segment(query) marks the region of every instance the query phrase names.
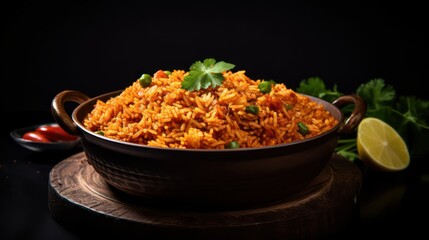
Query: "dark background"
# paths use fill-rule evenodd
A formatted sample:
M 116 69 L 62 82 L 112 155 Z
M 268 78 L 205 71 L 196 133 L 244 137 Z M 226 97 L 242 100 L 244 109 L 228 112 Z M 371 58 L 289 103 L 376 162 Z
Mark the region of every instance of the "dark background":
M 321 77 L 331 89 L 335 82 L 342 93 L 351 93 L 362 83 L 374 78 L 383 78 L 387 84 L 393 85 L 399 94 L 416 95 L 426 99 L 426 89 L 422 87 L 427 77 L 429 47 L 425 37 L 427 29 L 424 24 L 424 6 L 390 3 L 386 5 L 376 1 L 367 4 L 355 2 L 349 3 L 312 3 L 283 2 L 279 5 L 266 2 L 234 6 L 229 2 L 215 1 L 190 4 L 136 1 L 58 1 L 54 2 L 20 1 L 2 7 L 2 29 L 1 46 L 2 68 L 1 95 L 2 110 L 24 116 L 31 112 L 49 114 L 51 100 L 58 93 L 67 89 L 77 90 L 92 96 L 124 88 L 132 83 L 143 73 L 152 73 L 159 69 L 188 69 L 193 62 L 210 57 L 236 64 L 235 70 L 245 70 L 251 78 L 275 79 L 291 88 L 296 88 L 301 80 L 313 76 Z
M 13 1 L 0 7 L 1 27 L 1 78 L 0 85 L 2 117 L 2 155 L 0 165 L 0 175 L 5 174 L 0 183 L 0 206 L 3 206 L 0 236 L 19 236 L 23 239 L 74 239 L 49 216 L 46 204 L 48 174 L 52 165 L 67 156 L 59 154 L 41 155 L 25 150 L 13 142 L 7 134 L 14 129 L 43 123 L 51 118 L 50 105 L 55 94 L 68 89 L 78 90 L 93 96 L 127 87 L 143 73 L 152 73 L 159 69 L 188 69 L 193 62 L 210 57 L 236 64 L 235 70 L 245 70 L 251 78 L 273 79 L 295 89 L 301 80 L 313 76 L 321 77 L 331 89 L 335 83 L 343 93 L 352 93 L 362 83 L 374 78 L 382 78 L 396 89 L 398 95 L 415 95 L 429 100 L 426 87 L 429 52 L 425 6 L 407 2 L 384 4 L 378 0 L 365 3 L 345 1 L 341 3 L 307 3 L 282 1 L 281 5 L 264 2 L 235 6 L 223 1 L 198 2 L 193 4 L 135 1 L 67 1 L 52 2 L 30 1 Z M 363 223 L 361 237 L 374 236 L 373 230 L 380 236 L 396 236 L 397 230 L 401 233 L 425 232 L 425 225 L 416 229 L 417 224 L 428 215 L 427 204 L 427 168 L 413 167 L 411 172 L 404 172 L 406 185 L 396 184 L 401 175 L 389 175 L 379 188 L 375 183 L 366 188 L 369 204 L 383 217 Z M 393 198 L 393 208 L 386 198 Z M 388 202 L 378 207 L 380 199 Z M 363 208 L 363 215 L 373 213 Z

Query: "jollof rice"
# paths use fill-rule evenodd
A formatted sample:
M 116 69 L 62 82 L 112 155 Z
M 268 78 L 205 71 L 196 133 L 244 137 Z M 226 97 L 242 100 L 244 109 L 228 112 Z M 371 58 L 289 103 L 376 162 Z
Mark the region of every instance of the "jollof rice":
M 262 93 L 257 86 L 262 80 L 253 80 L 246 76 L 244 71 L 233 72 L 229 71 L 223 73 L 225 79 L 221 86 L 195 91 L 189 91 L 181 88 L 181 83 L 188 72 L 181 70 L 174 70 L 166 77 L 154 77 L 150 86 L 144 88 L 136 81 L 119 95 L 104 102 L 99 100 L 92 110 L 84 120 L 85 127 L 92 131 L 102 131 L 106 137 L 133 143 L 170 148 L 209 149 L 222 149 L 232 141 L 238 142 L 241 148 L 249 148 L 281 144 L 312 137 L 327 131 L 339 123 L 323 106 L 300 94 L 288 88 L 282 83 L 275 84 L 269 93 Z M 250 105 L 256 105 L 260 111 L 256 114 L 246 112 L 245 108 Z M 298 126 L 299 121 L 303 123 L 308 127 L 308 134 L 300 134 Z

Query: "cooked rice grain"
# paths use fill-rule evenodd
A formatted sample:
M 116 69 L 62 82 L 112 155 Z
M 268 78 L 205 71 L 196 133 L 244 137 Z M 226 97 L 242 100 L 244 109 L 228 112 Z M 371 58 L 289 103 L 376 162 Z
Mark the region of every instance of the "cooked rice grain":
M 312 137 L 327 131 L 339 123 L 323 106 L 288 88 L 283 83 L 275 84 L 270 93 L 264 94 L 259 91 L 258 84 L 263 80 L 253 80 L 246 76 L 244 71 L 233 72 L 229 71 L 224 73 L 225 79 L 221 86 L 195 91 L 188 91 L 181 88 L 181 84 L 187 72 L 180 70 L 175 70 L 166 78 L 153 78 L 150 86 L 142 88 L 137 80 L 119 95 L 104 102 L 99 100 L 83 122 L 86 128 L 92 131 L 103 131 L 106 137 L 128 142 L 160 147 L 173 148 L 208 149 L 223 149 L 228 142 L 237 141 L 242 148 L 251 148 L 286 143 Z M 298 131 L 297 122 L 303 122 L 309 127 L 309 133 L 303 137 Z M 245 112 L 245 108 L 250 105 L 258 105 L 259 111 L 257 115 Z M 293 106 L 289 110 L 288 105 Z

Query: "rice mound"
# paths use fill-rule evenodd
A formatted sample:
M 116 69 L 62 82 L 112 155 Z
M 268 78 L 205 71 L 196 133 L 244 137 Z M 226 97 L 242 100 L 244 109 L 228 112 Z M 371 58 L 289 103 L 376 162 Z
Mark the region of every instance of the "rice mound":
M 132 143 L 169 148 L 208 149 L 224 149 L 229 142 L 236 141 L 241 148 L 251 148 L 281 144 L 313 137 L 329 130 L 339 122 L 320 104 L 307 97 L 287 88 L 284 83 L 273 84 L 270 93 L 262 93 L 257 86 L 262 80 L 253 80 L 246 76 L 245 71 L 227 71 L 223 73 L 224 79 L 221 86 L 193 91 L 189 91 L 181 88 L 181 84 L 184 78 L 188 73 L 183 70 L 174 70 L 166 77 L 154 77 L 150 85 L 146 87 L 142 87 L 137 80 L 117 96 L 111 98 L 105 102 L 98 100 L 93 109 L 85 118 L 83 122 L 84 126 L 91 131 L 102 131 L 106 137 Z M 245 112 L 246 106 L 255 105 L 260 109 L 257 114 Z M 300 134 L 298 126 L 299 122 L 305 124 L 309 130 L 307 134 Z

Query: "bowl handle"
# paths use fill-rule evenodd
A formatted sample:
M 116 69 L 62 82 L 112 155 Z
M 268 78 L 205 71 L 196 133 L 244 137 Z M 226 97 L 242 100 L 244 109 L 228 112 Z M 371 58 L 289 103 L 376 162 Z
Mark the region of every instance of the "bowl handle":
M 339 133 L 343 134 L 341 133 L 347 134 L 353 132 L 354 129 L 358 126 L 360 122 L 364 117 L 366 113 L 366 104 L 362 98 L 358 95 L 354 94 L 350 94 L 352 95 L 347 95 L 341 96 L 332 102 L 332 104 L 339 108 L 350 104 L 354 104 L 354 108 L 352 112 L 348 118 L 345 121 L 342 126 L 339 130 Z
M 73 135 L 81 135 L 76 124 L 68 114 L 65 109 L 64 104 L 67 102 L 74 102 L 80 104 L 90 99 L 87 95 L 81 92 L 72 90 L 66 90 L 57 94 L 54 98 L 51 105 L 51 111 L 54 118 L 61 127 L 67 132 Z

